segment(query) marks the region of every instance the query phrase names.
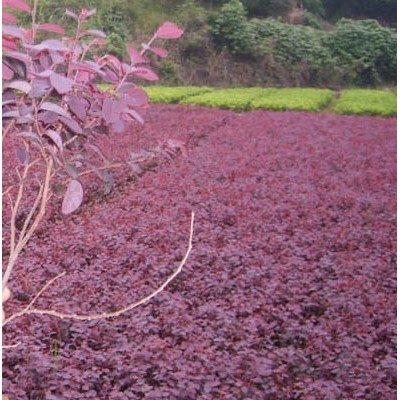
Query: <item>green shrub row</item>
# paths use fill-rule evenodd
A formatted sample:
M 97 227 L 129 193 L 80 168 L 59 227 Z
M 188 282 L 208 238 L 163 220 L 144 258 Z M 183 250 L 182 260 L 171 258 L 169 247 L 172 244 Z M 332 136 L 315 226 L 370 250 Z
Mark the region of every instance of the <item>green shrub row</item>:
M 247 13 L 240 0 L 231 0 L 223 6 L 221 10 L 211 22 L 211 33 L 217 47 L 225 49 L 237 57 L 243 59 L 268 57 L 269 63 L 278 64 L 281 69 L 289 72 L 304 71 L 311 75 L 315 82 L 331 79 L 333 75 L 345 83 L 360 85 L 380 85 L 384 83 L 395 83 L 397 70 L 397 39 L 396 32 L 392 29 L 381 26 L 376 20 L 356 20 L 342 19 L 330 30 L 324 30 L 309 26 L 288 24 L 272 18 L 247 20 Z
M 182 104 L 192 104 L 210 107 L 214 107 L 228 109 L 239 111 L 246 111 L 251 109 L 251 101 L 262 96 L 266 89 L 258 88 L 238 88 L 234 89 L 229 89 L 217 90 L 192 97 L 188 97 L 179 102 Z
M 391 116 L 396 114 L 397 99 L 396 94 L 386 91 L 359 89 L 345 90 L 331 107 L 336 93 L 328 89 L 300 88 L 249 88 L 221 89 L 205 87 L 180 87 L 150 86 L 145 89 L 153 103 L 175 103 L 229 109 L 237 111 L 246 111 L 259 109 L 288 111 L 293 110 L 318 112 L 328 108 L 337 114 L 350 114 Z
M 155 86 L 149 86 L 145 88 L 151 102 L 156 103 L 165 103 L 169 104 L 178 103 L 188 97 L 199 95 L 209 92 L 213 90 L 212 88 L 204 87 L 177 87 Z
M 251 109 L 286 110 L 311 111 L 317 112 L 324 109 L 332 102 L 334 93 L 330 90 L 326 89 L 294 88 L 285 88 L 281 89 L 266 89 L 265 94 L 255 99 L 251 103 Z
M 333 107 L 333 111 L 340 114 L 374 115 L 387 116 L 394 116 L 397 112 L 397 97 L 395 93 L 385 91 L 373 90 L 354 89 L 350 90 L 346 90 L 340 97 Z

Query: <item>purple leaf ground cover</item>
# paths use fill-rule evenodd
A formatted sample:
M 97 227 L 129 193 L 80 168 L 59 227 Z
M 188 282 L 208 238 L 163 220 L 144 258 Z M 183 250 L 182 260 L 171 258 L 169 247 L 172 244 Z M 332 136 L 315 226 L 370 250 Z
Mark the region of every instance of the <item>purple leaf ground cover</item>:
M 56 320 L 50 317 L 22 317 L 5 328 L 4 343 L 23 342 L 20 347 L 3 351 L 3 391 L 15 399 L 248 399 L 394 399 L 396 395 L 396 209 L 396 120 L 371 117 L 337 116 L 328 114 L 253 112 L 244 114 L 193 107 L 153 106 L 145 125 L 125 134 L 104 138 L 105 153 L 113 159 L 129 159 L 129 153 L 169 138 L 187 142 L 188 157 L 161 160 L 140 177 L 116 171 L 114 192 L 104 197 L 96 181 L 90 182 L 94 191 L 85 190 L 83 207 L 69 216 L 62 216 L 57 203 L 26 251 L 10 284 L 13 295 L 7 306 L 8 312 L 25 307 L 45 281 L 65 270 L 68 274 L 40 300 L 38 306 L 79 313 L 112 311 L 150 292 L 169 275 L 185 251 L 191 210 L 196 212 L 193 252 L 183 272 L 164 292 L 142 308 L 114 319 L 87 323 Z M 6 145 L 3 149 L 3 180 L 8 183 L 15 151 Z M 8 210 L 4 207 L 3 221 L 5 246 Z

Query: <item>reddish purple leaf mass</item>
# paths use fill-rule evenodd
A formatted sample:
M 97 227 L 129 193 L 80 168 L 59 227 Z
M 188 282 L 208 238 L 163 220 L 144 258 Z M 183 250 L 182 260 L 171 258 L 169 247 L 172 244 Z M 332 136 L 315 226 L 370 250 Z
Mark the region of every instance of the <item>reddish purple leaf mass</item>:
M 242 114 L 208 108 L 153 105 L 150 112 L 144 111 L 145 125 L 133 125 L 123 134 L 102 135 L 100 145 L 105 156 L 112 162 L 146 157 L 158 143 L 188 147 L 188 157 L 160 158 L 140 166 L 132 164 L 132 174 L 114 170 L 115 190 L 105 197 L 108 177 L 100 174 L 104 182 L 94 180 L 92 175 L 79 178 L 88 194 L 80 208 L 67 218 L 59 214 L 59 201 L 54 196 L 49 215 L 16 268 L 11 290 L 13 294 L 6 306 L 8 312 L 26 307 L 43 284 L 63 270 L 68 274 L 50 288 L 38 302 L 38 307 L 83 314 L 114 310 L 151 292 L 173 271 L 187 247 L 190 211 L 196 211 L 193 252 L 179 277 L 147 305 L 115 319 L 89 323 L 34 316 L 17 319 L 4 328 L 4 343 L 23 342 L 19 348 L 3 350 L 3 392 L 16 399 L 171 399 L 200 400 L 223 399 L 331 399 L 390 400 L 396 398 L 396 119 L 293 112 L 254 112 Z M 11 184 L 16 160 L 12 141 L 3 146 L 3 185 Z M 11 210 L 3 207 L 4 245 L 10 240 L 7 227 Z M 33 200 L 36 192 L 26 188 Z

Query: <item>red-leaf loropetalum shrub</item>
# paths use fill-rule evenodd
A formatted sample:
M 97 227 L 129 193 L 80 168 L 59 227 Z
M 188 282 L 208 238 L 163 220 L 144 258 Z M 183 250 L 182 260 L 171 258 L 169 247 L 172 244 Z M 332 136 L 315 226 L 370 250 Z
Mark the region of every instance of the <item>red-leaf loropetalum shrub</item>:
M 43 217 L 49 200 L 54 195 L 62 198 L 62 213 L 68 214 L 76 210 L 82 202 L 83 192 L 81 177 L 92 172 L 97 174 L 109 188 L 113 178 L 108 171 L 112 166 L 96 143 L 98 136 L 109 132 L 124 133 L 131 123 L 144 123 L 139 110 L 148 107 L 148 96 L 133 80 L 139 78 L 154 82 L 158 78 L 157 74 L 149 68 L 145 53 L 150 52 L 162 57 L 169 55 L 165 49 L 153 46 L 157 39 L 175 39 L 180 37 L 184 31 L 169 21 L 160 26 L 148 42 L 143 44 L 141 50 L 137 50 L 132 44 L 127 44 L 130 63 L 123 62 L 111 54 L 99 56 L 99 50 L 106 42 L 106 34 L 100 30 L 84 28 L 86 23 L 96 10 L 83 9 L 79 15 L 67 9 L 66 14 L 77 25 L 74 37 L 66 37 L 64 29 L 57 24 L 37 23 L 37 0 L 33 2 L 33 9 L 22 0 L 3 0 L 3 57 L 2 62 L 3 96 L 3 139 L 9 139 L 16 143 L 17 172 L 15 180 L 2 194 L 9 197 L 12 212 L 11 216 L 10 259 L 3 278 L 3 288 L 5 288 L 16 259 Z M 24 190 L 30 183 L 37 187 L 37 197 L 31 200 L 28 211 L 20 229 L 16 229 L 16 222 L 24 195 Z M 8 9 L 32 13 L 32 26 L 28 30 L 18 26 L 16 18 Z M 111 83 L 111 90 L 102 90 L 98 83 Z

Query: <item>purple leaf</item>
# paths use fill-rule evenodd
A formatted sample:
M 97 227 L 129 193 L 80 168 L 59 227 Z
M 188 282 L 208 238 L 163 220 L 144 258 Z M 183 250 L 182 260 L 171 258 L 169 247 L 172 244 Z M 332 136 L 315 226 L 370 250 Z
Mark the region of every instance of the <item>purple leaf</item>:
M 71 90 L 74 83 L 74 81 L 73 80 L 62 75 L 58 74 L 54 72 L 54 73 L 50 75 L 50 82 L 53 87 L 59 94 L 63 94 L 67 93 Z
M 46 24 L 42 24 L 38 25 L 37 29 L 52 32 L 59 34 L 64 34 L 65 32 L 64 28 L 59 25 L 55 24 L 51 24 L 45 23 Z
M 53 124 L 57 122 L 59 118 L 59 115 L 56 113 L 49 111 L 43 111 L 38 114 L 38 120 L 43 122 L 46 124 Z
M 91 30 L 87 30 L 81 33 L 101 38 L 106 38 L 107 36 L 103 31 L 95 29 L 89 29 Z
M 28 131 L 17 132 L 16 136 L 25 138 L 35 140 L 33 141 L 40 142 L 40 138 L 39 137 L 36 133 Z
M 166 58 L 168 55 L 168 51 L 162 48 L 154 47 L 150 47 L 149 50 L 159 56 L 163 58 Z
M 127 45 L 126 48 L 131 60 L 131 63 L 134 64 L 145 63 L 146 61 L 146 59 L 141 55 L 139 51 L 138 51 L 131 45 Z
M 21 148 L 17 148 L 16 151 L 16 157 L 19 163 L 24 166 L 28 164 L 30 159 L 30 155 L 29 154 L 26 150 Z
M 66 61 L 65 60 L 64 56 L 58 52 L 53 50 L 49 50 L 49 55 L 50 53 L 51 60 L 53 63 L 54 64 L 61 64 Z
M 117 83 L 119 80 L 118 75 L 113 71 L 109 69 L 107 69 L 105 73 L 104 78 L 103 78 L 105 82 L 112 83 Z
M 32 88 L 32 87 L 28 82 L 24 81 L 12 81 L 6 85 L 6 88 L 16 89 L 25 93 L 29 93 Z
M 71 180 L 68 185 L 67 189 L 65 193 L 62 205 L 62 213 L 67 215 L 73 212 L 78 209 L 81 204 L 83 200 L 83 190 L 82 186 L 78 180 Z
M 30 97 L 36 98 L 34 97 L 39 97 L 45 94 L 46 91 L 51 88 L 51 87 L 50 83 L 48 79 L 44 79 L 38 78 L 33 80 L 32 85 L 32 89 L 29 93 Z
M 54 112 L 58 114 L 67 118 L 71 118 L 71 116 L 60 106 L 54 103 L 46 102 L 45 102 L 41 105 L 40 109 Z
M 14 24 L 16 23 L 16 19 L 15 16 L 7 12 L 3 11 L 2 14 L 2 21 L 5 23 L 10 24 Z
M 118 121 L 120 112 L 117 111 L 122 111 L 123 110 L 118 110 L 117 103 L 116 101 L 110 98 L 106 98 L 103 103 L 102 114 L 103 119 L 108 123 L 113 123 Z
M 77 134 L 83 134 L 83 131 L 81 127 L 76 121 L 71 118 L 60 117 L 60 119 L 59 120 L 65 124 L 70 130 Z
M 4 25 L 3 24 L 2 29 L 3 34 L 20 39 L 24 39 L 25 35 L 25 34 L 21 29 L 14 25 Z
M 144 124 L 144 120 L 142 116 L 136 111 L 135 110 L 125 109 L 123 115 L 127 115 L 131 117 L 133 119 L 137 121 L 142 124 Z
M 151 69 L 144 67 L 138 67 L 134 69 L 133 74 L 144 79 L 151 81 L 155 81 L 159 79 L 156 73 L 154 73 Z
M 155 34 L 157 37 L 165 39 L 175 39 L 181 37 L 184 31 L 180 28 L 174 24 L 170 22 L 166 22 L 158 28 Z
M 61 152 L 63 152 L 63 143 L 60 135 L 57 131 L 51 130 L 47 130 L 45 134 L 54 142 Z
M 31 12 L 31 9 L 29 5 L 27 4 L 22 0 L 3 0 L 2 4 L 4 8 L 5 7 L 13 9 L 20 11 L 29 12 Z
M 8 51 L 7 53 L 7 57 L 12 57 L 10 58 L 16 59 L 25 63 L 26 65 L 29 61 L 30 63 L 30 57 L 27 55 L 23 53 L 16 51 Z
M 81 97 L 73 95 L 66 97 L 66 101 L 71 111 L 82 121 L 86 120 L 88 104 L 86 100 Z
M 59 40 L 52 39 L 48 39 L 39 44 L 31 46 L 32 45 L 24 45 L 27 47 L 37 51 L 50 50 L 68 52 L 70 52 L 70 49 L 66 46 Z
M 4 112 L 2 114 L 3 119 L 4 118 L 15 118 L 20 117 L 19 111 L 17 110 L 12 110 Z
M 2 65 L 2 79 L 7 80 L 8 80 L 12 79 L 14 75 L 14 71 L 10 68 L 3 62 Z
M 65 14 L 70 17 L 76 20 L 78 20 L 79 19 L 77 14 L 76 14 L 70 10 L 66 9 Z
M 105 65 L 109 65 L 115 69 L 118 73 L 120 73 L 122 69 L 121 67 L 121 63 L 118 59 L 118 58 L 112 55 L 105 55 L 98 60 L 98 64 L 101 68 L 102 67 Z

